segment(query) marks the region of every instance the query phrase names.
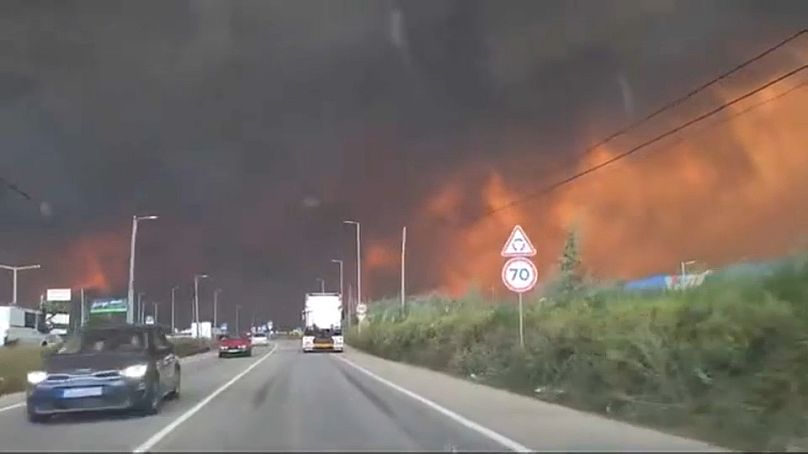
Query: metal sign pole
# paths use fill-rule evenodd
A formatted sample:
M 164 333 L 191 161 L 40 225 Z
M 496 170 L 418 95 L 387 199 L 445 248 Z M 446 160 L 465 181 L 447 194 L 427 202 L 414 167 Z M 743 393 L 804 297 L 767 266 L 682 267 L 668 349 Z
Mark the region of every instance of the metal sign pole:
M 524 344 L 524 324 L 523 301 L 523 296 L 522 292 L 518 293 L 519 315 L 519 331 L 520 347 L 524 349 L 525 345 Z

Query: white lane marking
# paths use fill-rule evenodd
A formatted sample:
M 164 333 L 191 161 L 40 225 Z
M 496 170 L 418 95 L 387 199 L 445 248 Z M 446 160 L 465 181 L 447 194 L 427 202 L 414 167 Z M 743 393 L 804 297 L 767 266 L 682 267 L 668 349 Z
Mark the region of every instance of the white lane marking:
M 476 432 L 493 441 L 515 452 L 536 452 L 527 447 L 493 430 L 483 426 L 440 405 L 432 401 L 383 378 L 343 357 L 337 356 L 338 359 L 370 377 L 419 402 L 446 416 L 465 427 Z
M 0 413 L 10 410 L 22 407 L 23 407 L 27 404 L 24 402 L 19 402 L 15 404 L 14 404 L 4 407 L 0 407 Z
M 271 350 L 261 358 L 214 391 L 204 399 L 188 410 L 173 421 L 142 444 L 134 449 L 132 453 L 141 453 L 146 452 L 158 443 L 165 437 L 180 425 L 191 417 L 220 394 L 272 355 L 278 348 L 276 343 Z

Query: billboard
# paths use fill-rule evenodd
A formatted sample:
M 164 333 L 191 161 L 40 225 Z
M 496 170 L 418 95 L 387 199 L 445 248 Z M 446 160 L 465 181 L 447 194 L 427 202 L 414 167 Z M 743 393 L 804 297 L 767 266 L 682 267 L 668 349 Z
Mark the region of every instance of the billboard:
M 57 289 L 47 289 L 46 296 L 46 301 L 71 301 L 71 288 L 59 288 Z
M 126 298 L 106 298 L 104 299 L 96 299 L 91 301 L 90 310 L 90 314 L 126 313 L 128 310 L 128 302 Z

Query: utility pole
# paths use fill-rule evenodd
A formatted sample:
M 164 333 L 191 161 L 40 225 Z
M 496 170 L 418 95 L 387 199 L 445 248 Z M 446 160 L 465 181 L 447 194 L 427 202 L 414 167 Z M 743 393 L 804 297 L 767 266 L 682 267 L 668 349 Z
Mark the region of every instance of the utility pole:
M 158 321 L 158 304 L 157 302 L 153 302 L 154 320 L 155 325 Z
M 79 326 L 82 327 L 85 325 L 85 289 L 81 287 L 80 292 L 80 322 Z
M 680 290 L 685 288 L 686 273 L 686 269 L 687 265 L 691 265 L 696 263 L 696 261 L 694 260 L 689 260 L 687 261 L 683 261 L 680 263 L 681 267 Z
M 338 259 L 331 259 L 332 264 L 333 263 L 337 263 L 339 266 L 339 290 L 340 296 L 343 300 L 344 299 L 343 288 L 344 284 L 343 271 L 343 261 Z
M 138 222 L 142 220 L 155 220 L 159 217 L 153 215 L 147 216 L 140 216 L 134 215 L 132 219 L 132 226 L 130 248 L 129 275 L 128 294 L 127 323 L 133 323 L 135 319 L 134 308 L 134 283 L 135 261 L 136 242 L 137 238 Z
M 352 285 L 350 282 L 348 285 L 348 292 L 347 315 L 347 324 L 349 329 L 350 329 L 352 322 Z
M 235 329 L 235 333 L 239 334 L 240 336 L 239 318 L 239 314 L 241 307 L 241 305 L 236 305 L 236 310 Z
M 172 334 L 176 333 L 175 326 L 175 293 L 178 289 L 177 285 L 171 289 L 171 326 Z
M 200 337 L 200 333 L 199 304 L 199 279 L 207 278 L 209 276 L 206 274 L 196 274 L 194 277 L 194 308 L 196 328 L 195 331 L 195 337 L 198 338 Z
M 12 298 L 11 305 L 16 307 L 18 299 L 18 272 L 21 271 L 28 270 L 37 269 L 41 268 L 41 265 L 38 264 L 34 265 L 19 266 L 5 265 L 0 265 L 0 268 L 5 269 L 12 271 L 13 275 Z
M 401 260 L 401 288 L 400 292 L 402 315 L 405 309 L 406 300 L 405 287 L 405 270 L 406 248 L 406 235 L 407 229 L 405 225 L 402 230 Z
M 362 300 L 361 295 L 361 227 L 359 221 L 350 220 L 346 220 L 342 223 L 355 225 L 356 229 L 356 249 L 357 271 L 357 286 L 356 291 L 357 295 L 356 300 L 356 305 L 361 304 Z
M 217 322 L 218 306 L 218 296 L 222 291 L 223 290 L 217 288 L 214 292 L 214 301 L 213 322 L 213 326 L 216 327 L 218 326 Z
M 138 323 L 144 323 L 145 321 L 144 312 L 145 312 L 144 308 L 143 297 L 145 293 L 143 292 L 139 292 L 138 295 L 137 313 L 137 317 Z

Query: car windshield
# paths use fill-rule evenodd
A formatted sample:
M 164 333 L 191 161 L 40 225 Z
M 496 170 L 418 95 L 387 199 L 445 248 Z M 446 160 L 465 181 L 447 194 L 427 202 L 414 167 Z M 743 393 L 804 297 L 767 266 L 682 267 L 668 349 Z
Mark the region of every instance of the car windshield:
M 262 333 L 257 333 L 252 336 L 254 338 L 265 338 L 266 336 L 266 334 Z
M 107 329 L 101 330 L 93 330 L 87 331 L 78 336 L 73 336 L 57 354 L 93 353 L 116 352 L 138 352 L 146 349 L 145 333 L 141 331 Z

